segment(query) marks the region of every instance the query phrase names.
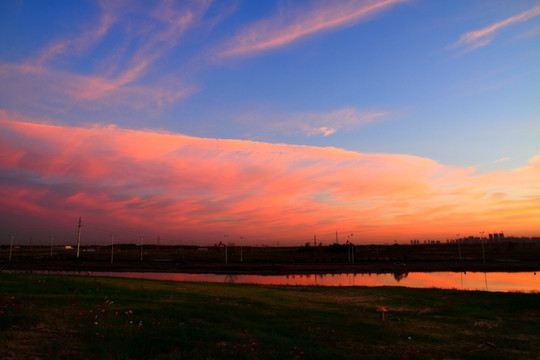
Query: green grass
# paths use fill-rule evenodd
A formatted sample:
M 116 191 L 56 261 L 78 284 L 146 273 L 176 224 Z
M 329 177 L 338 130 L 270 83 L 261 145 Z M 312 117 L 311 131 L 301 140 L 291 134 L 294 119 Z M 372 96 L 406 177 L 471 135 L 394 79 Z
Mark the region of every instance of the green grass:
M 18 274 L 0 274 L 0 342 L 2 351 L 14 358 L 33 356 L 54 359 L 349 359 L 359 358 L 380 359 L 511 359 L 537 358 L 540 351 L 540 301 L 539 294 L 471 292 L 431 289 L 344 287 L 292 287 L 199 283 L 186 283 L 125 279 Z M 390 310 L 382 322 L 376 309 L 379 304 Z

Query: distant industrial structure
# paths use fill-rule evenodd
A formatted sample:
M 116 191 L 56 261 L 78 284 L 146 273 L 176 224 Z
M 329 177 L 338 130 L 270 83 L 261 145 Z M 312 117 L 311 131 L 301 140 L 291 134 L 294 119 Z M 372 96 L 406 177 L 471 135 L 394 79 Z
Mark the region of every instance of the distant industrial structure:
M 489 242 L 493 242 L 504 241 L 504 233 L 500 232 L 502 233 L 490 233 L 489 236 Z
M 410 241 L 410 245 L 437 245 L 446 243 L 447 244 L 478 244 L 482 243 L 487 244 L 519 243 L 536 243 L 540 244 L 540 237 L 521 237 L 507 236 L 502 232 L 485 234 L 488 236 L 484 236 L 484 232 L 482 232 L 478 235 L 474 236 L 460 236 L 460 234 L 456 234 L 456 239 L 448 239 L 444 242 L 439 240 L 419 240 L 415 239 Z

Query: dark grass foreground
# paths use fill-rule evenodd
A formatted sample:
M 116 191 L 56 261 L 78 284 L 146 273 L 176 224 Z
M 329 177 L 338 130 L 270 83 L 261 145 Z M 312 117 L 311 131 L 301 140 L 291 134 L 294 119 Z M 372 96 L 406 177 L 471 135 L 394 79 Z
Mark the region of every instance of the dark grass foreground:
M 125 279 L 16 274 L 0 274 L 0 359 L 311 359 L 345 359 L 349 358 L 388 359 L 540 359 L 540 294 L 472 292 L 430 289 L 343 287 L 295 287 L 186 283 Z M 376 310 L 380 304 L 389 310 L 383 322 Z

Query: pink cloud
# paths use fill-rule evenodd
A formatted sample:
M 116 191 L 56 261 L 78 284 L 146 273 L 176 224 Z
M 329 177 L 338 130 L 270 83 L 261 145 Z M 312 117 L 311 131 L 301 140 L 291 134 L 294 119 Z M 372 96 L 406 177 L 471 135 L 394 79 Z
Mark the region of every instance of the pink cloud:
M 117 17 L 114 12 L 114 9 L 108 6 L 102 7 L 103 12 L 95 26 L 87 27 L 79 36 L 74 38 L 57 40 L 51 44 L 43 48 L 36 60 L 31 61 L 32 64 L 37 67 L 42 67 L 46 66 L 46 63 L 54 60 L 60 55 L 75 55 L 79 56 L 90 48 L 96 45 L 107 33 L 111 27 L 117 21 Z
M 256 123 L 258 128 L 263 126 L 266 132 L 275 132 L 287 135 L 321 136 L 328 136 L 341 131 L 348 131 L 374 122 L 381 121 L 388 117 L 391 113 L 390 111 L 378 110 L 364 110 L 353 107 L 346 107 L 337 110 L 322 112 L 303 112 L 281 113 L 267 113 L 264 109 L 238 116 L 238 120 L 248 125 L 251 123 Z
M 364 154 L 332 148 L 272 144 L 238 140 L 207 139 L 163 132 L 127 130 L 113 126 L 80 128 L 33 123 L 1 111 L 0 167 L 11 176 L 0 184 L 5 209 L 12 204 L 21 211 L 28 211 L 37 218 L 68 218 L 75 213 L 84 215 L 87 221 L 124 229 L 141 228 L 153 233 L 170 234 L 236 234 L 253 240 L 270 239 L 285 241 L 299 241 L 316 233 L 322 241 L 329 241 L 336 231 L 355 232 L 357 241 L 369 241 L 437 236 L 452 237 L 455 231 L 477 233 L 479 229 L 488 231 L 505 223 L 505 231 L 528 235 L 539 231 L 537 220 L 540 207 L 540 167 L 532 165 L 510 171 L 479 175 L 471 168 L 446 166 L 429 159 L 406 155 L 384 154 Z M 500 196 L 502 187 L 506 196 Z
M 336 129 L 327 127 L 328 126 L 320 126 L 322 127 L 312 129 L 308 132 L 308 136 L 321 134 L 324 136 L 328 136 L 334 134 L 336 131 Z
M 144 4 L 116 2 L 101 2 L 101 16 L 94 22 L 82 26 L 82 30 L 74 29 L 75 37 L 54 40 L 40 51 L 39 55 L 22 63 L 10 64 L 0 64 L 0 95 L 15 108 L 27 108 L 39 106 L 41 111 L 48 110 L 68 109 L 74 107 L 89 109 L 124 109 L 128 107 L 136 109 L 154 109 L 177 101 L 181 98 L 189 96 L 196 90 L 195 86 L 186 84 L 178 73 L 160 73 L 156 62 L 174 47 L 187 30 L 197 25 L 210 5 L 206 2 L 197 2 L 178 5 L 170 1 L 157 2 L 151 11 L 141 8 Z M 78 62 L 81 56 L 89 53 L 102 43 L 105 37 L 114 31 L 123 33 L 123 43 L 106 52 L 99 54 L 99 60 L 94 63 L 91 72 L 84 74 L 66 70 L 65 62 Z M 131 15 L 143 13 L 147 16 L 139 21 L 137 28 L 145 28 L 144 32 L 132 31 Z M 152 77 L 146 75 L 153 70 Z
M 145 65 L 141 63 L 139 68 L 128 69 L 120 77 L 110 79 L 105 77 L 93 75 L 79 75 L 53 69 L 37 67 L 27 64 L 20 65 L 6 64 L 0 66 L 0 95 L 10 104 L 14 107 L 37 108 L 42 112 L 44 110 L 58 112 L 73 108 L 90 108 L 94 110 L 105 109 L 113 110 L 128 108 L 147 111 L 177 102 L 179 99 L 186 98 L 198 90 L 197 86 L 189 84 L 175 76 L 159 78 L 151 84 L 138 85 L 137 80 Z
M 494 161 L 494 163 L 500 163 L 505 162 L 511 160 L 511 158 L 507 156 L 500 158 Z
M 406 0 L 365 0 L 361 1 L 351 0 L 352 1 L 331 2 L 325 3 L 319 2 L 309 7 L 298 8 L 292 11 L 281 12 L 275 16 L 258 22 L 244 29 L 218 53 L 218 58 L 223 58 L 246 55 L 286 45 L 309 35 L 326 30 L 357 23 L 368 19 L 390 7 Z
M 457 42 L 452 45 L 452 47 L 456 47 L 468 45 L 469 47 L 468 51 L 484 46 L 488 45 L 499 30 L 516 23 L 520 23 L 540 15 L 540 4 L 526 11 L 480 29 L 463 34 Z

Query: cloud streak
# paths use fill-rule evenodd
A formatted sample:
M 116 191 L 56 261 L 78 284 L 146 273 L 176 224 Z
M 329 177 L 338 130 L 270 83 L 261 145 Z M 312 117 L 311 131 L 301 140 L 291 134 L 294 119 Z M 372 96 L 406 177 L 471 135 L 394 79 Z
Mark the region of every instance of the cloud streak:
M 476 174 L 473 168 L 446 166 L 426 158 L 394 154 L 365 154 L 337 149 L 243 141 L 199 138 L 165 132 L 129 130 L 112 126 L 68 127 L 36 123 L 15 114 L 0 112 L 0 173 L 1 206 L 24 219 L 30 214 L 38 220 L 65 227 L 64 221 L 80 213 L 90 222 L 104 224 L 111 228 L 140 229 L 180 240 L 197 239 L 211 243 L 217 234 L 235 234 L 254 241 L 277 240 L 300 243 L 315 232 L 322 240 L 338 231 L 354 231 L 364 241 L 452 236 L 458 227 L 461 233 L 503 228 L 508 232 L 517 231 L 525 235 L 539 232 L 537 219 L 540 211 L 540 168 L 536 162 L 519 169 L 487 174 Z
M 488 45 L 493 39 L 496 33 L 502 29 L 511 25 L 527 21 L 539 15 L 540 15 L 540 4 L 526 11 L 485 27 L 478 30 L 468 32 L 462 35 L 458 41 L 451 46 L 454 47 L 468 46 L 466 51 L 471 51 L 477 48 Z
M 345 107 L 340 109 L 326 112 L 317 112 L 313 111 L 309 112 L 275 113 L 268 113 L 263 110 L 245 114 L 238 116 L 237 120 L 247 125 L 252 124 L 256 124 L 258 128 L 264 127 L 266 133 L 277 133 L 288 136 L 329 136 L 341 131 L 349 131 L 366 125 L 375 122 L 382 121 L 388 117 L 391 113 L 390 111 L 376 110 L 362 110 L 355 107 Z
M 91 109 L 151 109 L 175 102 L 179 99 L 188 96 L 196 91 L 196 87 L 188 84 L 179 76 L 177 71 L 157 71 L 156 63 L 175 47 L 186 32 L 198 25 L 208 8 L 209 2 L 202 1 L 176 6 L 172 1 L 161 1 L 152 9 L 146 9 L 148 4 L 110 2 L 102 2 L 101 13 L 96 25 L 86 27 L 80 34 L 71 38 L 54 40 L 50 45 L 44 47 L 36 59 L 29 59 L 23 63 L 8 63 L 0 64 L 0 94 L 9 106 L 30 108 L 40 106 L 40 110 L 60 108 L 65 110 L 73 107 Z M 67 70 L 71 68 L 78 68 L 83 56 L 87 59 L 95 55 L 100 60 L 92 61 L 85 71 Z M 113 46 L 107 45 L 107 36 L 120 36 L 123 40 Z M 131 20 L 134 16 L 139 19 L 136 27 Z
M 354 107 L 347 107 L 339 110 L 326 113 L 304 113 L 296 114 L 288 123 L 296 126 L 308 136 L 322 135 L 327 136 L 343 130 L 348 130 L 378 121 L 388 116 L 389 113 L 384 111 L 362 111 Z M 277 125 L 287 127 L 287 122 Z
M 357 23 L 368 20 L 377 14 L 393 6 L 407 0 L 364 0 L 360 1 L 351 0 L 336 2 L 318 2 L 314 5 L 293 9 L 287 9 L 274 16 L 255 23 L 245 28 L 219 51 L 217 57 L 220 59 L 248 55 L 283 46 L 315 33 Z
M 115 9 L 112 3 L 101 2 L 102 14 L 95 27 L 92 27 L 85 30 L 78 37 L 56 41 L 42 49 L 40 55 L 37 59 L 31 62 L 38 68 L 42 68 L 49 62 L 54 60 L 61 55 L 75 55 L 79 56 L 90 48 L 94 46 L 108 33 L 110 28 L 117 22 L 118 18 L 115 13 Z

